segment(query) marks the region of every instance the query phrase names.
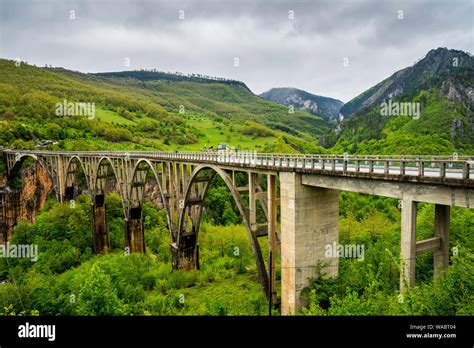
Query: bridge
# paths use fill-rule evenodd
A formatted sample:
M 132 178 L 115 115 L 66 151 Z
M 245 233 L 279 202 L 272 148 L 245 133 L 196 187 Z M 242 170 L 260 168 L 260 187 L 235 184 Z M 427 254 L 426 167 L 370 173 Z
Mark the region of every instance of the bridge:
M 328 276 L 336 276 L 338 272 L 338 258 L 325 258 L 325 246 L 338 242 L 339 191 L 348 191 L 395 198 L 401 202 L 401 263 L 400 288 L 404 291 L 415 285 L 415 261 L 418 254 L 433 251 L 435 276 L 440 275 L 449 264 L 449 223 L 451 206 L 472 208 L 474 204 L 474 157 L 442 156 L 359 156 L 337 155 L 269 154 L 250 152 L 88 152 L 36 151 L 0 149 L 5 154 L 9 181 L 18 176 L 23 162 L 28 158 L 37 161 L 50 175 L 57 198 L 61 202 L 72 200 L 77 193 L 79 172 L 83 172 L 92 204 L 92 232 L 94 253 L 106 253 L 110 247 L 106 221 L 105 195 L 111 190 L 110 180 L 114 181 L 122 202 L 124 221 L 126 247 L 131 252 L 145 252 L 142 209 L 146 185 L 152 180 L 158 191 L 158 202 L 166 211 L 171 242 L 170 249 L 174 269 L 199 269 L 199 226 L 206 194 L 215 177 L 220 177 L 228 188 L 242 217 L 255 258 L 261 284 L 273 303 L 277 303 L 275 271 L 275 260 L 278 252 L 281 258 L 281 314 L 292 314 L 305 303 L 300 295 L 309 278 L 315 275 L 318 260 L 328 265 Z M 416 202 L 435 203 L 435 228 L 432 238 L 416 242 Z M 268 236 L 269 253 L 268 266 L 264 261 L 258 238 Z M 257 205 L 264 213 L 265 221 L 257 221 Z M 245 182 L 235 179 L 245 177 Z

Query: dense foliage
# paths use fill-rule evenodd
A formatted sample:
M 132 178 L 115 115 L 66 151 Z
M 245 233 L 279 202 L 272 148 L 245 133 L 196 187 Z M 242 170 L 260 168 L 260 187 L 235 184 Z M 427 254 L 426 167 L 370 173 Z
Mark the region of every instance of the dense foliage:
M 107 198 L 109 231 L 111 235 L 112 253 L 108 255 L 93 256 L 91 250 L 90 226 L 83 223 L 90 219 L 90 203 L 88 197 L 79 197 L 75 208 L 50 201 L 33 225 L 23 222 L 16 227 L 14 236 L 10 242 L 14 244 L 39 244 L 39 256 L 36 262 L 26 259 L 0 259 L 0 280 L 5 281 L 0 286 L 0 313 L 29 313 L 33 310 L 41 315 L 232 315 L 257 315 L 266 313 L 268 305 L 260 285 L 255 281 L 256 267 L 243 227 L 232 225 L 217 228 L 207 223 L 202 224 L 200 236 L 201 270 L 189 272 L 171 270 L 169 251 L 169 236 L 163 211 L 157 211 L 150 202 L 145 205 L 145 233 L 147 254 L 125 254 L 119 235 L 124 234 L 120 227 L 124 222 L 116 208 L 120 208 L 120 198 L 114 194 Z
M 222 186 L 217 185 L 210 192 L 208 202 L 220 213 L 207 215 L 200 229 L 200 256 L 201 270 L 189 272 L 171 270 L 169 250 L 169 234 L 164 213 L 147 201 L 144 211 L 147 253 L 126 255 L 123 250 L 123 225 L 120 199 L 115 193 L 107 197 L 108 224 L 112 248 L 112 254 L 93 256 L 91 249 L 90 226 L 82 222 L 90 220 L 90 202 L 87 196 L 79 196 L 75 207 L 50 200 L 33 225 L 22 221 L 16 228 L 11 244 L 38 244 L 39 256 L 36 262 L 25 259 L 0 259 L 0 298 L 4 314 L 21 313 L 53 315 L 265 315 L 268 304 L 257 280 L 256 266 L 244 228 L 237 224 L 240 220 L 233 206 L 228 204 L 230 198 Z M 310 303 L 300 314 L 309 315 L 473 315 L 474 273 L 474 236 L 465 232 L 474 230 L 474 214 L 472 210 L 455 208 L 452 213 L 451 234 L 452 244 L 457 250 L 445 275 L 433 282 L 431 253 L 417 258 L 416 288 L 403 296 L 398 292 L 399 272 L 400 214 L 397 200 L 345 193 L 340 196 L 340 243 L 365 245 L 364 261 L 340 258 L 340 272 L 337 278 L 326 278 L 324 264 L 320 264 L 320 271 L 304 294 Z M 434 210 L 432 205 L 420 204 L 418 208 L 417 239 L 427 239 L 434 233 Z M 261 245 L 266 256 L 266 244 L 264 240 Z
M 324 264 L 321 264 L 318 272 L 306 294 L 310 305 L 300 312 L 305 315 L 474 315 L 474 237 L 468 231 L 474 230 L 474 212 L 468 209 L 454 208 L 451 223 L 451 244 L 455 249 L 451 250 L 451 263 L 443 276 L 433 280 L 433 262 L 432 253 L 417 256 L 416 288 L 402 295 L 399 290 L 400 261 L 399 256 L 400 234 L 399 215 L 395 214 L 391 219 L 386 214 L 373 211 L 357 219 L 350 210 L 340 221 L 340 242 L 344 244 L 361 244 L 365 246 L 364 262 L 354 259 L 340 259 L 340 272 L 337 278 L 327 278 Z M 432 236 L 434 228 L 434 210 L 432 205 L 422 204 L 418 208 L 417 231 L 417 240 L 423 240 Z M 356 212 L 359 205 L 366 206 L 367 197 L 352 197 L 351 207 Z M 385 205 L 384 209 L 393 211 L 397 209 L 395 204 L 376 202 Z

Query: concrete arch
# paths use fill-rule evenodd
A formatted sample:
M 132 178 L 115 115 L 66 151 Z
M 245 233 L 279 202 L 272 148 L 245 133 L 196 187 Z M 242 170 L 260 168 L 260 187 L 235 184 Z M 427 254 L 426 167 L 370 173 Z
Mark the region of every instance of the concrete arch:
M 95 174 L 94 182 L 94 186 L 93 191 L 91 187 L 91 192 L 93 193 L 93 197 L 97 195 L 98 184 L 99 174 L 100 176 L 99 170 L 103 161 L 109 162 L 108 163 L 109 167 L 111 168 L 116 181 L 118 183 L 120 182 L 117 173 L 115 166 L 111 159 L 108 157 L 101 157 L 97 163 L 97 165 L 94 172 Z M 121 197 L 122 205 L 124 212 L 124 216 L 127 216 L 126 208 L 127 206 L 126 197 L 120 185 L 117 185 L 118 189 L 117 189 L 120 196 Z
M 108 157 L 101 157 L 98 161 L 94 173 L 95 177 L 93 181 L 93 191 L 91 187 L 92 211 L 92 232 L 93 250 L 95 254 L 103 253 L 107 253 L 111 247 L 107 224 L 105 198 L 106 194 L 104 186 L 104 192 L 99 194 L 98 189 L 98 185 L 100 178 L 104 173 L 100 170 L 103 162 L 107 162 L 107 173 L 109 167 L 111 168 L 117 184 L 119 196 L 121 197 L 122 208 L 123 210 L 123 215 L 126 221 L 127 213 L 127 206 L 125 205 L 126 201 L 119 183 L 119 176 L 118 176 L 113 161 Z
M 142 158 L 138 160 L 133 169 L 132 179 L 130 187 L 129 197 L 131 197 L 134 189 L 134 185 L 136 182 L 138 169 L 143 163 L 147 163 L 148 170 L 151 170 L 155 179 L 157 183 L 159 194 L 162 201 L 166 210 L 167 220 L 170 232 L 170 237 L 172 237 L 170 212 L 168 204 L 166 204 L 165 196 L 164 196 L 162 187 L 155 165 L 152 164 L 150 160 Z M 142 204 L 144 196 L 144 191 L 140 200 Z M 145 176 L 145 181 L 144 186 L 147 180 L 148 172 L 147 172 Z
M 77 162 L 82 169 L 83 172 L 86 178 L 86 187 L 89 192 L 93 192 L 90 186 L 90 179 L 87 172 L 84 164 L 80 157 L 76 156 L 72 156 L 67 163 L 66 167 L 64 183 L 65 183 L 66 191 L 68 190 L 69 185 L 70 187 L 70 182 L 68 181 L 69 175 L 69 171 L 73 162 Z M 75 179 L 77 179 L 77 168 L 76 171 L 73 175 L 74 175 Z M 66 198 L 68 196 L 68 192 L 67 192 L 65 194 Z
M 27 158 L 32 158 L 36 161 L 39 162 L 37 155 L 25 153 L 21 154 L 18 153 L 16 156 L 15 161 L 15 163 L 10 171 L 9 176 L 12 177 L 13 177 L 17 175 L 22 164 Z
M 178 250 L 178 256 L 184 245 L 183 236 L 186 231 L 185 224 L 189 224 L 188 217 L 188 203 L 192 190 L 193 185 L 201 172 L 205 170 L 210 170 L 209 180 L 200 199 L 201 203 L 206 197 L 210 186 L 209 184 L 216 174 L 222 179 L 229 190 L 235 202 L 242 217 L 256 262 L 257 269 L 259 273 L 259 279 L 266 295 L 268 292 L 268 275 L 256 235 L 252 232 L 249 217 L 245 208 L 240 194 L 227 173 L 216 165 L 210 164 L 204 164 L 198 166 L 194 171 L 188 184 L 185 193 L 185 197 L 184 206 L 180 213 L 178 229 L 178 235 L 176 243 Z M 194 256 L 198 265 L 198 254 L 197 250 L 198 242 L 198 230 L 203 206 L 200 203 L 197 215 L 194 222 L 197 228 L 193 228 L 195 247 L 196 251 Z
M 31 158 L 35 160 L 35 162 L 39 163 L 48 175 L 53 183 L 53 189 L 56 195 L 56 198 L 60 201 L 61 194 L 58 186 L 59 178 L 52 172 L 48 169 L 48 165 L 36 155 L 28 153 L 21 153 L 23 154 L 18 154 L 15 162 L 8 174 L 8 179 L 10 180 L 14 178 L 19 176 L 19 172 L 23 163 L 26 159 Z
M 118 177 L 114 164 L 110 158 L 108 157 L 101 157 L 97 163 L 95 170 L 95 186 L 97 185 L 97 180 L 99 173 L 99 169 L 103 161 L 107 161 L 112 170 L 115 177 L 118 183 Z M 97 187 L 95 187 L 94 190 L 95 193 Z

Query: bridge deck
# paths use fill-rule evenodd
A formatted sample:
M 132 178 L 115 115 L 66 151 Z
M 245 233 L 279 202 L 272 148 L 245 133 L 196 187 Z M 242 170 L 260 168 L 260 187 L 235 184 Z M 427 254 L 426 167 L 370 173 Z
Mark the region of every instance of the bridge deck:
M 202 163 L 217 164 L 230 169 L 241 167 L 263 170 L 280 171 L 313 172 L 318 174 L 369 178 L 374 179 L 432 183 L 468 187 L 474 187 L 474 157 L 448 156 L 430 156 L 424 155 L 416 156 L 359 156 L 299 154 L 270 154 L 245 151 L 236 152 L 143 152 L 79 151 L 75 152 L 28 150 L 4 150 L 0 151 L 11 154 L 19 155 L 30 154 L 37 156 L 65 156 L 127 158 L 143 158 L 148 159 L 192 163 Z

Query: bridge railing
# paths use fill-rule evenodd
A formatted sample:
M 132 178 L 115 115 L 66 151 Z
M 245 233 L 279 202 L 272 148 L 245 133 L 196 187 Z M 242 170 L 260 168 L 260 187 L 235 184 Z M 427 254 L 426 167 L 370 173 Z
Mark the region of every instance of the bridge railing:
M 192 152 L 188 151 L 180 152 L 162 152 L 125 151 L 117 152 L 111 151 L 75 152 L 39 151 L 31 150 L 0 150 L 4 152 L 17 155 L 21 153 L 31 153 L 37 155 L 71 155 L 84 156 L 146 158 L 183 161 L 208 162 L 226 164 L 257 166 L 276 168 L 290 168 L 322 172 L 365 173 L 376 175 L 391 175 L 463 179 L 474 179 L 474 156 L 456 156 L 400 155 L 387 156 L 383 155 L 298 154 L 264 153 L 258 153 L 254 151 L 234 151 Z
M 474 161 L 470 158 L 453 160 L 452 158 L 439 156 L 433 160 L 433 157 L 403 156 L 388 159 L 377 156 L 368 156 L 338 157 L 340 156 L 289 155 L 257 154 L 254 164 L 281 167 L 285 167 L 329 171 L 340 171 L 344 172 L 402 175 L 426 177 L 450 177 L 462 179 L 470 179 L 474 178 Z

